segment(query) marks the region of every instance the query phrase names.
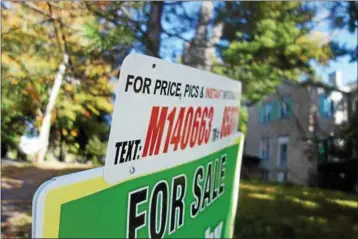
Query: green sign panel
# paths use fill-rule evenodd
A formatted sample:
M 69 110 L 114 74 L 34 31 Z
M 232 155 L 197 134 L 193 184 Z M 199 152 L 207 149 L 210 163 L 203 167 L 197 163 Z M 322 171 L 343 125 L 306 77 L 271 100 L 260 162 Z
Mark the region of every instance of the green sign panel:
M 196 161 L 160 172 L 115 185 L 109 185 L 102 179 L 101 172 L 102 168 L 91 170 L 57 178 L 46 183 L 37 193 L 35 200 L 43 205 L 37 205 L 34 220 L 33 237 L 89 238 L 146 238 L 150 237 L 181 238 L 189 237 L 198 238 L 225 238 L 232 237 L 234 219 L 237 204 L 240 162 L 236 159 L 241 159 L 242 144 L 235 143 L 230 146 Z
M 236 144 L 197 161 L 173 168 L 164 172 L 160 172 L 149 176 L 145 176 L 135 180 L 114 186 L 94 194 L 63 204 L 61 210 L 59 237 L 78 238 L 94 237 L 117 238 L 134 237 L 157 238 L 182 238 L 190 236 L 197 238 L 219 238 L 223 237 L 227 238 L 231 236 L 231 216 L 227 212 L 232 212 L 234 191 L 233 187 L 238 149 Z

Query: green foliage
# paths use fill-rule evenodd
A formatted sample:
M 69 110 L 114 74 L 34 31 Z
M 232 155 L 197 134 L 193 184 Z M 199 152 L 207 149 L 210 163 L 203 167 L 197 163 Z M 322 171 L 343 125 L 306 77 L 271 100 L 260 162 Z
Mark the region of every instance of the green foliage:
M 249 22 L 249 24 L 239 25 L 236 30 L 237 34 L 233 37 L 229 47 L 223 50 L 222 54 L 225 65 L 219 65 L 214 67 L 214 71 L 242 81 L 243 85 L 243 99 L 252 102 L 259 101 L 263 96 L 273 92 L 276 86 L 281 83 L 283 79 L 296 80 L 303 74 L 314 76 L 314 70 L 310 65 L 310 61 L 314 60 L 325 64 L 331 57 L 330 49 L 328 44 L 324 45 L 319 37 L 314 35 L 308 35 L 309 30 L 308 24 L 314 14 L 313 10 L 304 8 L 301 2 L 267 2 L 263 3 L 251 2 L 246 2 L 239 5 L 243 22 Z M 255 17 L 250 18 L 251 14 Z
M 248 112 L 246 107 L 241 107 L 239 117 L 239 131 L 244 133 L 245 135 L 247 132 L 247 124 L 249 116 Z
M 16 148 L 16 146 L 19 142 L 20 136 L 25 130 L 26 120 L 32 116 L 32 112 L 28 109 L 31 109 L 33 101 L 31 99 L 28 95 L 24 95 L 20 92 L 24 91 L 25 86 L 23 84 L 19 84 L 13 85 L 11 82 L 3 80 L 2 83 L 2 100 L 1 107 L 2 105 L 1 114 L 1 139 L 2 147 Z M 3 69 L 3 75 L 5 72 Z M 8 89 L 11 88 L 12 90 Z
M 82 33 L 81 34 L 84 39 L 86 39 L 86 47 L 90 53 L 95 50 L 103 52 L 109 50 L 118 43 L 130 45 L 134 39 L 131 35 L 129 31 L 125 26 L 117 25 L 108 29 L 104 32 L 102 28 L 103 28 L 95 18 L 90 21 L 85 22 L 81 29 Z
M 10 2 L 10 7 L 2 10 L 2 117 L 1 121 L 2 133 L 2 142 L 15 147 L 19 138 L 25 131 L 25 121 L 40 127 L 54 79 L 65 50 L 71 57 L 52 117 L 51 145 L 61 140 L 68 145 L 79 145 L 68 149 L 72 152 L 84 152 L 89 139 L 95 136 L 103 143 L 108 137 L 109 127 L 103 118 L 113 111 L 112 99 L 113 87 L 109 79 L 118 76 L 117 66 L 121 63 L 121 59 L 133 48 L 147 53 L 150 47 L 148 25 L 151 14 L 151 3 L 141 2 L 77 2 L 36 2 L 28 3 Z M 315 8 L 310 8 L 300 2 L 266 2 L 262 3 L 237 1 L 217 4 L 215 16 L 224 23 L 223 39 L 228 41 L 228 45 L 219 49 L 223 63 L 214 65 L 213 71 L 243 81 L 243 100 L 251 102 L 259 101 L 263 96 L 272 92 L 283 79 L 297 80 L 303 74 L 314 76 L 314 70 L 309 66 L 312 60 L 323 64 L 332 58 L 331 49 L 335 49 L 334 54 L 348 54 L 338 46 L 323 44 L 321 36 L 309 34 L 315 12 Z M 169 19 L 175 14 L 185 21 L 176 34 L 180 37 L 185 32 L 184 28 L 192 29 L 198 16 L 186 16 L 182 3 L 167 3 L 158 19 Z M 357 15 L 352 9 L 356 4 L 338 4 L 335 12 L 335 27 L 352 26 Z M 248 117 L 244 107 L 240 112 L 240 129 L 245 132 L 245 123 Z M 350 21 L 339 9 L 348 10 Z M 161 26 L 162 33 L 167 29 Z
M 46 83 L 53 77 L 56 67 L 56 58 L 59 52 L 55 49 L 52 49 L 51 57 L 44 54 L 46 48 L 51 48 L 54 42 L 45 40 L 46 36 L 44 33 L 45 27 L 37 23 L 45 20 L 40 16 L 34 16 L 31 20 L 26 17 L 28 11 L 17 4 L 11 4 L 12 9 L 3 9 L 2 12 L 2 66 L 1 64 L 2 72 L 2 91 L 1 138 L 2 144 L 15 148 L 19 141 L 19 136 L 25 132 L 25 121 L 31 122 L 41 108 L 41 102 L 46 91 Z
M 76 141 L 75 143 L 67 145 L 68 149 L 68 152 L 72 154 L 78 155 L 80 152 L 80 146 Z
M 349 32 L 353 33 L 357 31 L 358 23 L 358 2 L 356 1 L 345 2 L 343 1 L 334 1 L 336 2 L 331 2 L 327 3 L 330 11 L 330 15 L 331 25 L 334 28 L 346 28 Z
M 358 1 L 335 1 L 326 3 L 328 9 L 330 14 L 329 21 L 330 19 L 330 24 L 332 29 L 346 29 L 353 34 L 357 34 L 358 28 Z M 340 56 L 349 55 L 351 58 L 351 62 L 358 61 L 358 46 L 356 46 L 351 49 L 347 48 L 345 45 L 341 45 L 334 41 L 332 45 L 333 47 L 335 56 L 340 57 Z
M 50 3 L 44 2 L 22 3 L 11 2 L 9 8 L 2 11 L 2 77 L 2 117 L 1 121 L 2 135 L 2 143 L 15 148 L 21 135 L 25 133 L 25 121 L 40 127 L 49 97 L 49 93 L 53 85 L 56 72 L 66 50 L 70 57 L 70 64 L 67 69 L 56 103 L 55 109 L 52 114 L 52 123 L 50 139 L 50 146 L 55 145 L 61 140 L 68 145 L 76 145 L 76 147 L 68 147 L 70 152 L 83 152 L 88 140 L 95 135 L 102 139 L 108 138 L 109 125 L 105 123 L 104 116 L 110 114 L 113 109 L 112 98 L 113 86 L 109 79 L 118 76 L 118 71 L 112 67 L 115 60 L 112 56 L 118 47 L 129 48 L 133 39 L 127 32 L 126 27 L 112 27 L 107 24 L 100 24 L 98 19 L 93 10 L 87 7 L 87 3 L 75 2 L 66 2 Z M 96 9 L 100 8 L 96 4 L 91 5 Z M 56 16 L 53 20 L 51 16 Z
M 85 149 L 85 153 L 88 158 L 86 159 L 91 159 L 94 164 L 96 165 L 101 164 L 101 163 L 100 159 L 104 156 L 105 156 L 107 148 L 107 143 L 104 143 L 99 140 L 97 136 L 93 136 L 93 137 L 89 139 L 88 144 L 87 144 Z

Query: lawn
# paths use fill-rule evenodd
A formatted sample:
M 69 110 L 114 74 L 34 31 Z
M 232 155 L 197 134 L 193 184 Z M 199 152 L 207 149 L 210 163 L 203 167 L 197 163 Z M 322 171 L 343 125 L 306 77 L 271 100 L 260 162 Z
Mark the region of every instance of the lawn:
M 351 195 L 336 191 L 331 191 L 313 188 L 248 181 L 242 181 L 240 187 L 239 205 L 237 215 L 235 229 L 235 238 L 287 238 L 350 238 L 358 238 L 358 195 Z M 20 167 L 2 167 L 2 216 L 1 220 L 2 238 L 15 237 L 29 237 L 31 228 L 31 203 L 33 194 L 38 186 L 44 181 L 50 178 L 83 169 L 79 168 L 41 168 L 32 166 Z
M 332 191 L 313 188 L 248 181 L 241 181 L 240 188 L 239 205 L 236 219 L 235 232 L 235 238 L 342 238 L 358 238 L 358 195 L 351 195 L 336 191 Z

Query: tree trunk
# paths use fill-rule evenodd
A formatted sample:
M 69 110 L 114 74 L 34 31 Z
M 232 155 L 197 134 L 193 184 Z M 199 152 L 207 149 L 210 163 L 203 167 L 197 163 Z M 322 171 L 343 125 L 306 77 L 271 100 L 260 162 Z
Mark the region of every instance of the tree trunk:
M 64 129 L 60 128 L 60 151 L 59 160 L 60 162 L 64 162 L 66 161 L 67 153 L 67 146 L 65 140 L 65 138 L 62 132 L 62 130 Z
M 36 159 L 36 163 L 40 164 L 44 162 L 45 156 L 47 152 L 49 142 L 49 138 L 51 123 L 51 117 L 53 110 L 55 106 L 56 100 L 60 90 L 66 69 L 67 65 L 68 65 L 69 57 L 67 53 L 65 53 L 63 57 L 63 61 L 60 65 L 57 73 L 55 79 L 53 87 L 52 87 L 49 99 L 44 116 L 41 126 L 40 131 L 39 143 L 40 145 L 38 154 Z
M 154 1 L 150 3 L 150 11 L 149 18 L 147 24 L 147 30 L 148 42 L 146 43 L 148 52 L 148 54 L 153 56 L 155 57 L 159 57 L 160 42 L 161 30 L 162 32 L 161 20 L 164 2 L 160 1 Z
M 218 19 L 215 22 L 212 33 L 211 37 L 209 39 L 208 35 L 210 24 L 209 24 L 213 17 L 214 13 L 214 9 L 213 2 L 209 1 L 202 1 L 201 6 L 199 21 L 196 29 L 196 33 L 194 39 L 190 43 L 186 43 L 184 49 L 183 59 L 183 63 L 192 67 L 205 70 L 210 71 L 216 54 L 216 44 L 220 39 L 222 35 L 223 31 L 223 22 Z

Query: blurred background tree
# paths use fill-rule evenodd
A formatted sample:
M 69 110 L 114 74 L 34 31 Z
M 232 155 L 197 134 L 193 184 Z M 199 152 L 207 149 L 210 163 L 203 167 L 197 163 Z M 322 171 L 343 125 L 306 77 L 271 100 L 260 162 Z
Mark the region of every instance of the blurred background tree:
M 333 2 L 329 2 L 325 3 L 325 7 L 329 10 L 329 15 L 327 16 L 330 22 L 330 26 L 332 30 L 341 29 L 346 29 L 353 34 L 357 31 L 358 27 L 358 1 L 335 1 Z M 351 62 L 357 61 L 358 57 L 358 45 L 354 48 L 350 49 L 343 45 L 337 43 L 333 41 L 332 48 L 335 52 L 335 55 L 339 57 L 339 56 L 350 55 Z
M 118 76 L 118 70 L 112 66 L 115 56 L 124 49 L 129 49 L 131 44 L 131 38 L 126 36 L 124 27 L 111 28 L 110 31 L 106 31 L 106 27 L 99 24 L 96 18 L 83 3 L 61 2 L 54 3 L 36 2 L 26 3 L 11 3 L 10 7 L 3 11 L 2 18 L 4 25 L 2 29 L 3 38 L 2 45 L 3 94 L 2 121 L 2 147 L 15 147 L 19 142 L 20 136 L 24 133 L 26 126 L 25 122 L 35 125 L 40 131 L 44 130 L 44 117 L 50 112 L 51 123 L 47 126 L 51 133 L 50 147 L 59 144 L 61 149 L 59 159 L 64 160 L 66 144 L 71 144 L 70 151 L 76 154 L 83 152 L 89 139 L 96 135 L 102 140 L 107 140 L 109 129 L 106 118 L 112 111 L 113 106 L 112 101 L 113 85 L 111 79 Z M 47 112 L 49 102 L 49 93 L 53 93 L 54 81 L 60 75 L 61 79 L 58 92 L 54 97 L 55 106 Z M 69 60 L 61 74 L 58 69 L 63 60 L 63 55 L 68 55 Z M 93 32 L 108 35 L 97 39 L 90 38 Z M 114 46 L 117 54 L 112 52 Z M 16 127 L 17 123 L 23 127 Z M 38 160 L 41 164 L 43 158 Z M 12 130 L 15 126 L 17 130 Z
M 231 17 L 223 18 L 227 23 L 224 29 L 223 38 L 230 42 L 227 47 L 222 47 L 221 54 L 225 65 L 216 67 L 216 71 L 235 79 L 240 79 L 243 83 L 243 88 L 244 100 L 251 102 L 259 101 L 264 96 L 272 92 L 281 83 L 283 79 L 294 80 L 299 80 L 303 75 L 314 76 L 314 69 L 310 64 L 312 60 L 324 64 L 333 57 L 330 50 L 329 42 L 310 33 L 313 26 L 313 18 L 315 15 L 315 10 L 306 6 L 301 2 L 275 2 L 271 3 L 267 2 L 264 3 L 254 2 L 231 3 L 233 9 L 231 13 L 235 18 Z
M 243 82 L 243 102 L 250 103 L 259 101 L 285 79 L 298 80 L 303 77 L 316 78 L 311 62 L 324 64 L 340 55 L 354 54 L 352 52 L 312 31 L 316 23 L 317 8 L 323 6 L 332 11 L 329 17 L 332 22 L 332 27 L 345 27 L 354 31 L 357 15 L 353 9 L 357 3 L 331 3 L 319 5 L 300 2 L 187 2 L 77 2 L 9 2 L 3 3 L 2 20 L 2 117 L 1 121 L 2 133 L 1 143 L 3 149 L 17 149 L 23 135 L 33 136 L 48 139 L 49 145 L 41 148 L 54 152 L 59 160 L 63 161 L 68 153 L 90 157 L 94 151 L 90 149 L 102 148 L 108 139 L 114 96 L 114 89 L 122 61 L 129 52 L 133 51 L 182 63 L 197 68 L 215 72 Z M 240 129 L 245 131 L 248 113 L 241 107 Z M 49 107 L 51 93 L 54 107 Z M 44 161 L 40 154 L 39 162 Z

